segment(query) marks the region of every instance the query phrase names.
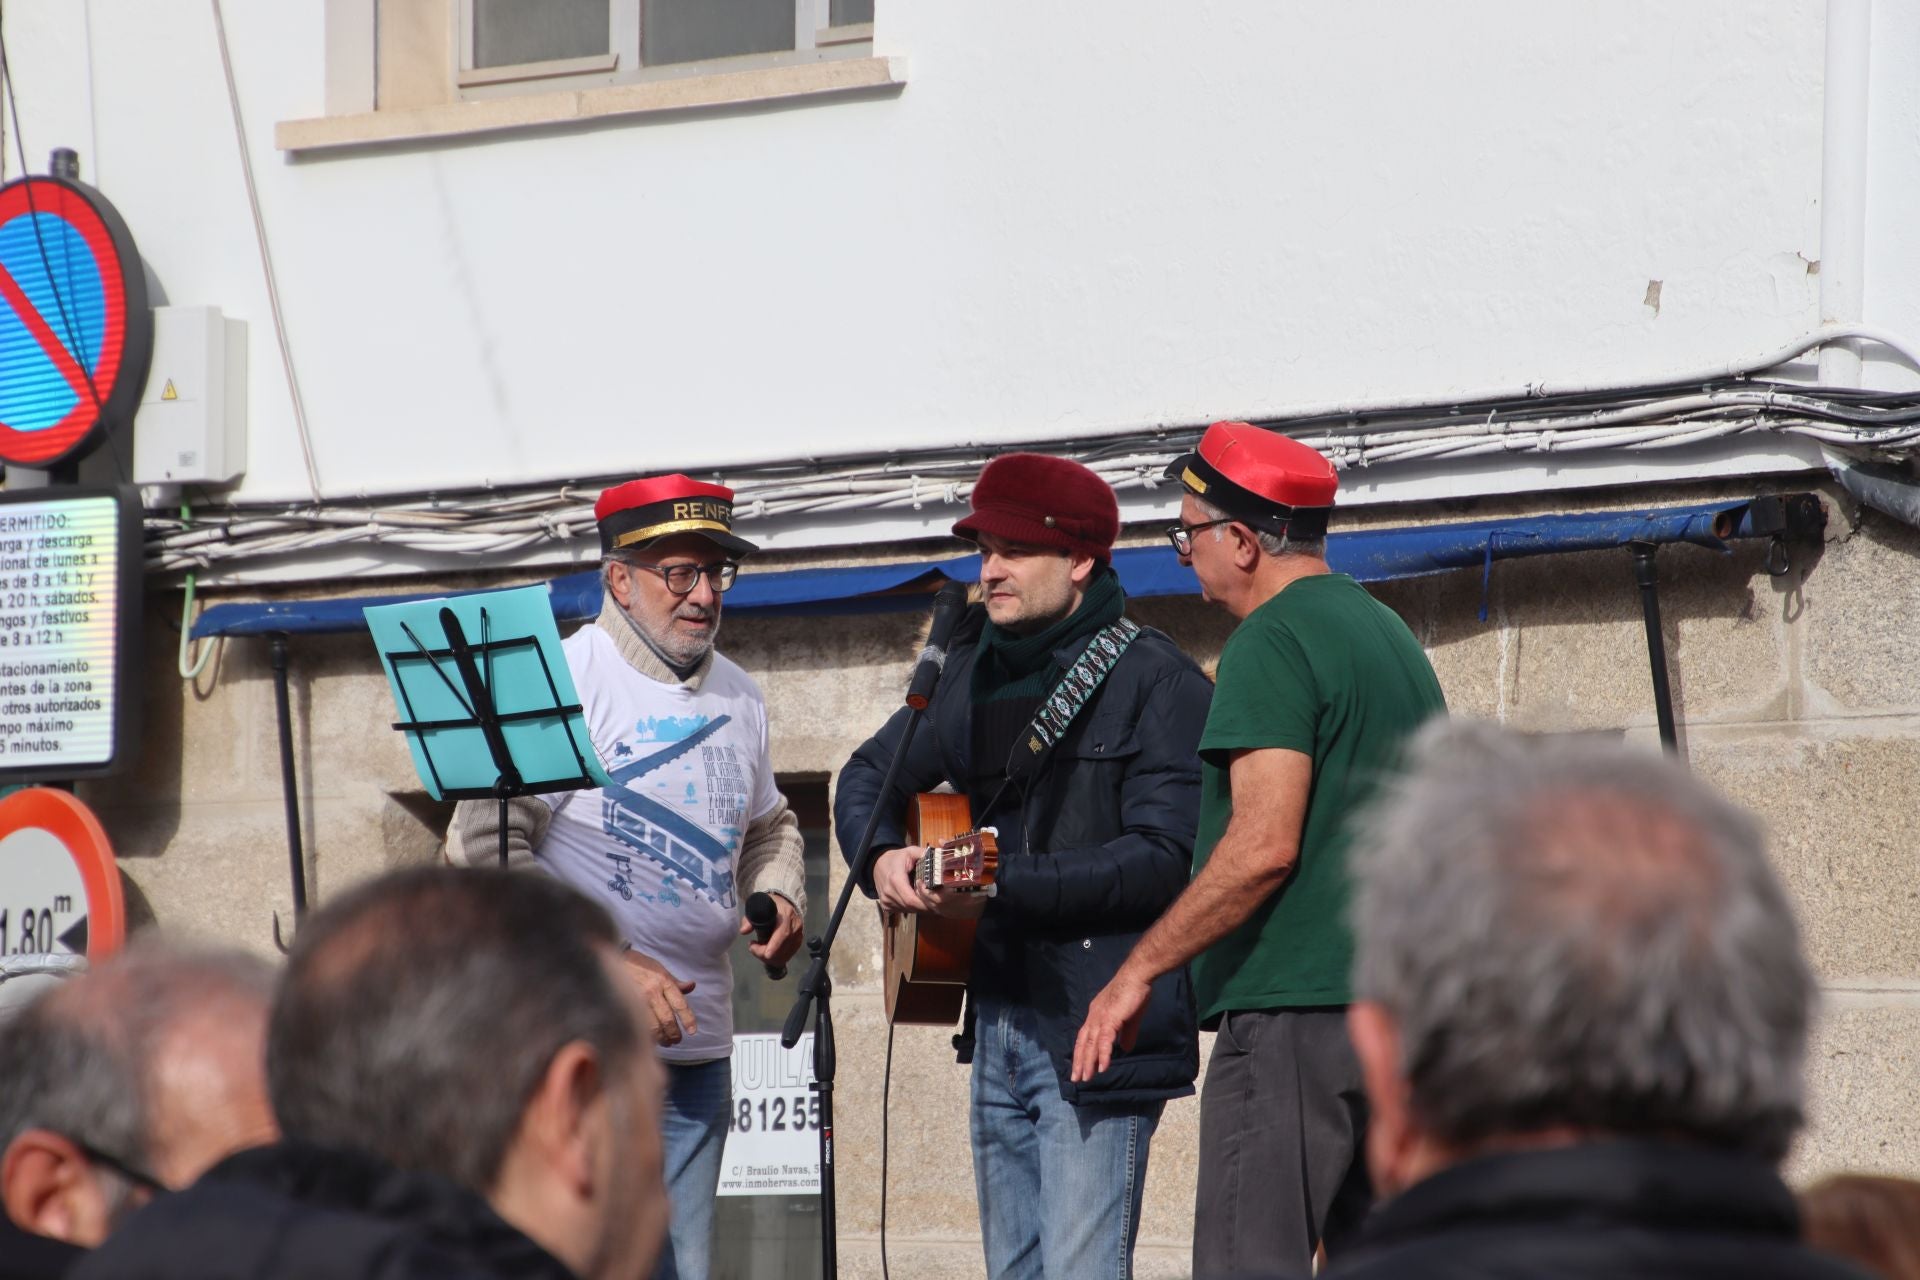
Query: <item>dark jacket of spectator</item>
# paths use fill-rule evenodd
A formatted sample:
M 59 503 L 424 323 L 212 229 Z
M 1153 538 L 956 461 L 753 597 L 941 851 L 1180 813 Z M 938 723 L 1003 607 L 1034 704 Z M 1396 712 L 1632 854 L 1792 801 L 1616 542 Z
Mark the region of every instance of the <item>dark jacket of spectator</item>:
M 1793 1195 L 1772 1169 L 1757 1159 L 1699 1148 L 1643 1142 L 1598 1142 L 1571 1147 L 1501 1154 L 1466 1161 L 1426 1178 L 1377 1210 L 1328 1274 L 1341 1280 L 1385 1280 L 1389 1277 L 1554 1277 L 1558 1280 L 1630 1276 L 1645 1280 L 1669 1277 L 1738 1277 L 1742 1280 L 1860 1280 L 1861 1273 L 1798 1242 L 1799 1219 Z
M 0 1280 L 54 1280 L 65 1275 L 85 1251 L 69 1244 L 28 1232 L 15 1225 L 4 1212 L 0 1212 Z
M 367 1156 L 284 1141 L 229 1157 L 185 1191 L 160 1198 L 139 1212 L 70 1274 L 77 1280 L 408 1280 L 418 1277 L 508 1277 L 532 1280 L 573 1280 L 570 1270 L 498 1216 L 482 1198 L 433 1175 L 403 1172 Z

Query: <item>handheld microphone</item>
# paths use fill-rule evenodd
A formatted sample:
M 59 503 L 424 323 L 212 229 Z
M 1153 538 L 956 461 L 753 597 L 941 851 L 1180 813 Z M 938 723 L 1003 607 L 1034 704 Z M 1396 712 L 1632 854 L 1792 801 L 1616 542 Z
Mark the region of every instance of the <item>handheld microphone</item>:
M 764 892 L 756 892 L 748 896 L 744 905 L 744 916 L 753 927 L 754 940 L 762 945 L 769 942 L 778 923 L 778 909 L 770 896 Z M 785 978 L 787 970 L 784 964 L 766 964 L 769 978 L 776 981 Z
M 949 582 L 936 592 L 932 610 L 932 622 L 927 642 L 920 655 L 909 685 L 906 700 L 908 707 L 922 711 L 926 709 L 943 668 L 949 643 L 960 618 L 965 611 L 967 590 L 963 583 Z

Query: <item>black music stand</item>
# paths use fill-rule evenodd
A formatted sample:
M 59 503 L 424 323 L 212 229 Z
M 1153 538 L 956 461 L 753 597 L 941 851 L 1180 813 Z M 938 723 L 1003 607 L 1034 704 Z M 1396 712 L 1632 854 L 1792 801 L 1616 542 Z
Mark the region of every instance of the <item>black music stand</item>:
M 613 785 L 592 747 L 544 587 L 530 587 L 369 608 L 365 613 L 402 718 L 391 726 L 405 734 L 419 774 L 435 799 L 493 799 L 499 804 L 499 858 L 503 868 L 508 862 L 508 802 L 515 797 Z

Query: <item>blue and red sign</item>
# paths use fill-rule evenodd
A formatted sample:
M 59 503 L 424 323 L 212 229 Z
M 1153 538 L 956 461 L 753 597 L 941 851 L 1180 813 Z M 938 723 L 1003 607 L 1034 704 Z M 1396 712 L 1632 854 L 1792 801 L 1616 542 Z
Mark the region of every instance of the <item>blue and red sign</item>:
M 102 196 L 79 183 L 34 176 L 0 187 L 0 464 L 44 469 L 94 447 L 111 427 L 130 420 L 145 386 L 152 349 L 152 322 L 139 255 L 123 221 Z

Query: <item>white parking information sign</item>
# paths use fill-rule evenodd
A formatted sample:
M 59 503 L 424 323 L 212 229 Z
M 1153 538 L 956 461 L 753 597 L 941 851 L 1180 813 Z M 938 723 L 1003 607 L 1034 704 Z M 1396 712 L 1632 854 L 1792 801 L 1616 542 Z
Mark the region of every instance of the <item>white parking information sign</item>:
M 781 1048 L 778 1034 L 736 1034 L 732 1059 L 733 1101 L 718 1190 L 720 1196 L 785 1195 L 817 1195 L 819 1191 L 819 1097 L 811 1088 L 813 1035 L 809 1032 L 790 1050 Z
M 120 507 L 112 496 L 13 502 L 0 506 L 0 768 L 99 765 L 115 757 L 116 642 L 118 631 L 116 583 Z

